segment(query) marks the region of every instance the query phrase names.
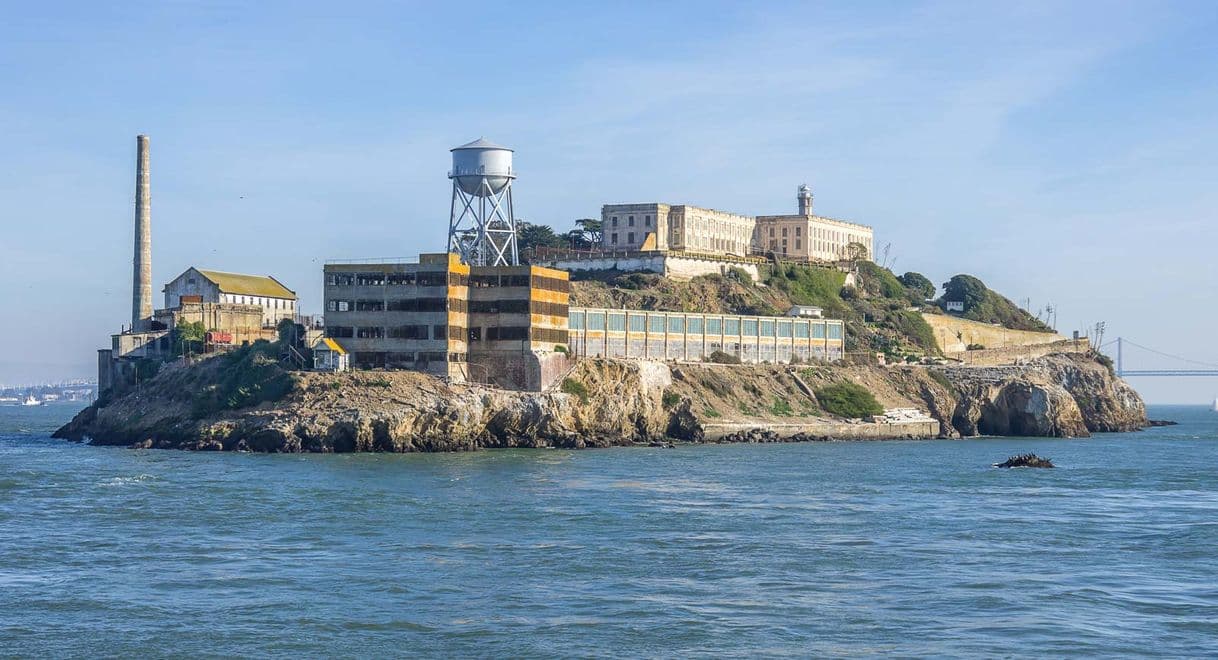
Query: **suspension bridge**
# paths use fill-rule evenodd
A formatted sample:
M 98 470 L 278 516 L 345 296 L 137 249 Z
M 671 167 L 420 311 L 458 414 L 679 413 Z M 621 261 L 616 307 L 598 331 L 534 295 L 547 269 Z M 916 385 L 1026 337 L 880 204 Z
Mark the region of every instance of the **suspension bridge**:
M 1218 364 L 1200 361 L 1156 350 L 1136 343 L 1121 336 L 1098 347 L 1102 349 L 1115 344 L 1115 372 L 1122 377 L 1166 377 L 1201 376 L 1218 377 Z M 1162 358 L 1168 358 L 1187 365 L 1187 368 L 1129 369 L 1125 368 L 1125 352 L 1127 348 L 1131 348 L 1152 354 Z

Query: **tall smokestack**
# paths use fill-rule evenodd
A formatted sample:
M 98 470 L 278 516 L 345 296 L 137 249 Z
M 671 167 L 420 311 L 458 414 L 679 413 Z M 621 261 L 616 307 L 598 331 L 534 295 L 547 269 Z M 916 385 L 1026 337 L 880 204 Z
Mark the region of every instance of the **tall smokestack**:
M 152 299 L 151 246 L 150 151 L 149 138 L 145 135 L 137 135 L 137 157 L 134 256 L 132 326 L 133 330 L 148 330 L 153 313 Z

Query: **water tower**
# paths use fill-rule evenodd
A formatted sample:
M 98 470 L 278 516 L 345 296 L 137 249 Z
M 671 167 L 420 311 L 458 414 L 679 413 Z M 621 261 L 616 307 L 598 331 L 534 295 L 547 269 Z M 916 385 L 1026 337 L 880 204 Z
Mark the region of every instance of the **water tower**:
M 513 150 L 481 139 L 452 149 L 452 169 L 447 176 L 453 181 L 450 216 L 449 251 L 460 255 L 463 262 L 470 265 L 518 265 L 516 226 L 512 204 L 511 185 L 515 175 L 512 166 Z

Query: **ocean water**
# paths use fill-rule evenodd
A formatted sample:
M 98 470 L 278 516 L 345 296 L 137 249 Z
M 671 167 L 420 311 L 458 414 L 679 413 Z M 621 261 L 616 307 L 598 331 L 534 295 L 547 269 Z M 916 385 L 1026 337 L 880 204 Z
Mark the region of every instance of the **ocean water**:
M 0 656 L 337 656 L 805 656 L 882 654 L 948 656 L 1218 656 L 1218 416 L 1201 408 L 1157 408 L 1151 416 L 1179 420 L 1179 426 L 1079 440 L 989 438 L 969 440 L 702 446 L 571 451 L 508 450 L 449 455 L 250 455 L 91 447 L 49 439 L 49 432 L 76 410 L 60 405 L 33 409 L 0 407 Z M 1054 459 L 1055 470 L 998 470 L 989 465 L 1026 450 Z

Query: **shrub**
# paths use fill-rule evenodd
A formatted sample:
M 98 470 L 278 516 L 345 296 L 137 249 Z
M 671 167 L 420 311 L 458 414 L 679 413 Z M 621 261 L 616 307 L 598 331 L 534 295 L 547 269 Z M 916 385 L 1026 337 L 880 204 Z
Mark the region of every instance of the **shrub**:
M 721 417 L 721 414 L 715 409 L 711 407 L 707 406 L 702 411 L 705 416 L 709 418 L 716 418 Z
M 745 285 L 750 286 L 754 285 L 754 281 L 752 277 L 744 268 L 737 266 L 732 266 L 727 271 L 726 275 L 727 277 Z
M 554 347 L 554 352 L 565 354 L 569 354 L 569 349 L 564 345 L 559 344 Z
M 784 399 L 777 397 L 776 396 L 771 407 L 771 413 L 776 416 L 791 416 L 795 413 L 789 403 Z
M 681 398 L 677 393 L 665 390 L 662 395 L 662 404 L 663 408 L 667 409 L 671 408 L 680 402 Z
M 582 403 L 587 403 L 589 396 L 588 390 L 584 384 L 578 381 L 568 377 L 563 380 L 560 388 L 562 392 L 574 395 L 578 397 Z
M 707 357 L 707 361 L 718 364 L 741 364 L 741 361 L 739 357 L 719 350 L 715 350 Z
M 975 343 L 971 343 L 966 346 L 966 350 L 970 351 L 981 350 L 985 350 L 985 346 L 981 344 Z
M 827 386 L 816 391 L 816 397 L 825 411 L 837 416 L 847 418 L 860 418 L 883 413 L 883 408 L 869 391 L 864 387 L 855 383 L 845 382 Z
M 192 401 L 192 414 L 198 418 L 223 410 L 234 410 L 253 406 L 268 401 L 277 401 L 291 392 L 294 386 L 293 380 L 268 353 L 273 352 L 274 346 L 268 342 L 260 341 L 228 353 L 219 358 L 220 366 L 219 379 L 194 397 Z

